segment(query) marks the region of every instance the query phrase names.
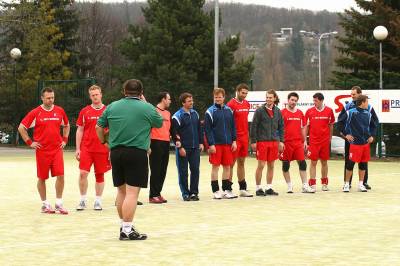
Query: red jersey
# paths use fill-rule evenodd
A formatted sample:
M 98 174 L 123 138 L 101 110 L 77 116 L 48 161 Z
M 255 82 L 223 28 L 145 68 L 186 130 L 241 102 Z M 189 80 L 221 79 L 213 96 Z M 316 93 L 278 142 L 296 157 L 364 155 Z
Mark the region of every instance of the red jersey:
M 250 103 L 246 100 L 241 101 L 243 102 L 239 102 L 236 98 L 232 98 L 226 105 L 232 109 L 235 123 L 238 138 L 239 137 L 248 137 L 248 116 L 250 108 Z
M 79 114 L 78 118 L 75 124 L 84 128 L 83 134 L 80 147 L 81 150 L 85 150 L 90 152 L 94 152 L 107 153 L 109 152 L 107 147 L 101 143 L 97 135 L 95 128 L 98 119 L 102 114 L 106 108 L 105 104 L 99 109 L 94 108 L 92 105 L 88 105 L 81 110 Z
M 40 150 L 45 151 L 56 151 L 59 149 L 62 142 L 62 137 L 60 133 L 60 126 L 69 124 L 67 116 L 63 108 L 62 108 L 54 104 L 50 111 L 43 108 L 45 107 L 39 106 L 28 113 L 23 119 L 21 123 L 26 129 L 30 128 L 34 128 L 33 139 L 34 141 L 39 143 L 42 147 L 41 146 Z
M 281 111 L 284 122 L 284 136 L 285 142 L 288 141 L 298 141 L 303 142 L 302 128 L 306 125 L 306 120 L 304 115 L 302 111 L 298 109 L 294 110 L 296 111 L 291 111 L 287 108 L 286 108 Z
M 152 128 L 151 131 L 151 139 L 165 141 L 170 141 L 170 137 L 171 119 L 171 115 L 169 111 L 160 109 L 161 108 L 156 107 L 157 112 L 163 117 L 163 123 L 161 128 Z
M 330 129 L 329 125 L 335 124 L 335 119 L 333 111 L 330 107 L 324 106 L 322 110 L 319 110 L 315 107 L 309 108 L 306 113 L 305 116 L 307 123 L 309 126 L 309 138 L 310 144 L 318 144 L 328 142 L 330 141 Z

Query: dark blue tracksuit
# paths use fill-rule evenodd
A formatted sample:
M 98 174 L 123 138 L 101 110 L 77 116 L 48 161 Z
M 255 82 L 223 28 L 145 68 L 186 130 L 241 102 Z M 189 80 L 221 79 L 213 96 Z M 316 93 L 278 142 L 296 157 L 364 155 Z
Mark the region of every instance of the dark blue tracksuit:
M 337 126 L 339 131 L 343 134 L 345 127 L 346 122 L 345 117 L 349 116 L 348 115 L 347 112 L 351 110 L 356 108 L 355 101 L 351 101 L 347 103 L 346 104 L 344 108 L 339 115 Z M 346 169 L 347 167 L 351 162 L 349 158 L 349 151 L 350 143 L 345 138 L 345 156 L 344 175 L 345 178 L 346 174 Z M 369 105 L 368 110 L 371 115 L 371 120 L 374 121 L 375 125 L 379 124 L 378 119 L 376 113 L 372 107 L 373 106 Z M 364 179 L 364 184 L 368 184 L 368 165 L 367 167 Z M 352 179 L 352 175 L 350 181 L 351 184 Z
M 209 145 L 224 144 L 232 144 L 233 141 L 236 141 L 236 131 L 234 119 L 232 110 L 226 105 L 223 106 L 215 104 L 207 109 L 205 117 L 205 134 Z
M 349 110 L 345 112 L 341 112 L 338 119 L 339 126 L 340 131 L 344 136 L 348 135 L 352 135 L 354 137 L 354 141 L 350 144 L 360 145 L 368 144 L 368 138 L 376 135 L 377 126 L 379 122 L 377 117 L 372 115 L 370 108 L 364 109 L 357 107 Z
M 198 188 L 199 184 L 200 151 L 198 145 L 203 144 L 202 131 L 200 124 L 199 114 L 193 109 L 190 109 L 187 113 L 182 107 L 172 116 L 172 136 L 175 142 L 179 140 L 186 152 L 186 157 L 179 156 L 179 149 L 176 148 L 176 161 L 178 172 L 179 185 L 183 198 L 187 197 L 193 194 L 197 195 L 199 192 Z M 188 184 L 188 164 L 190 168 L 190 190 Z

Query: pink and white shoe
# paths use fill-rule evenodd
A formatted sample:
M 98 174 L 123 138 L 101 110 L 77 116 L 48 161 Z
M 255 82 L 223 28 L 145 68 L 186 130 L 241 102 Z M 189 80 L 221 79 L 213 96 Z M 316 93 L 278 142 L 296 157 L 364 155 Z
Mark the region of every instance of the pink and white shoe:
M 56 203 L 55 208 L 55 212 L 59 214 L 66 215 L 68 214 L 68 211 L 61 205 L 57 205 Z
M 43 213 L 50 214 L 54 214 L 55 212 L 49 204 L 43 204 L 41 208 L 41 212 Z

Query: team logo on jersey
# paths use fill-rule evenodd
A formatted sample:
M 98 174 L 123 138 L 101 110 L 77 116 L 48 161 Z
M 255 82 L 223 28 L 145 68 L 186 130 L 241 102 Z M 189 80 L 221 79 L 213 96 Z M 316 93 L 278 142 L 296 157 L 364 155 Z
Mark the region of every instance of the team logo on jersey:
M 390 112 L 390 100 L 384 99 L 382 101 L 382 112 Z

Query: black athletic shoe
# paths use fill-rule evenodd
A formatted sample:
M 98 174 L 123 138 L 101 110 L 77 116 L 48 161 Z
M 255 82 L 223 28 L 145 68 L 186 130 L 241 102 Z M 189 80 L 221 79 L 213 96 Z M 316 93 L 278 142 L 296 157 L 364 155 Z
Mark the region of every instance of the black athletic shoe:
M 144 204 L 140 201 L 137 201 L 137 205 L 142 205 Z
M 197 194 L 193 194 L 190 196 L 190 200 L 193 201 L 199 201 L 200 200 Z
M 147 239 L 147 235 L 145 234 L 141 234 L 135 230 L 136 229 L 132 227 L 132 231 L 128 234 L 124 233 L 126 232 L 121 231 L 120 234 L 119 240 L 143 240 Z
M 265 196 L 265 193 L 263 189 L 260 189 L 256 190 L 256 196 Z
M 371 190 L 371 186 L 369 186 L 366 182 L 364 185 L 367 190 Z
M 265 192 L 265 196 L 276 196 L 280 194 L 276 192 L 275 192 L 271 187 L 269 190 L 268 188 Z
M 184 195 L 183 198 L 184 201 L 190 201 L 191 199 L 189 195 Z

